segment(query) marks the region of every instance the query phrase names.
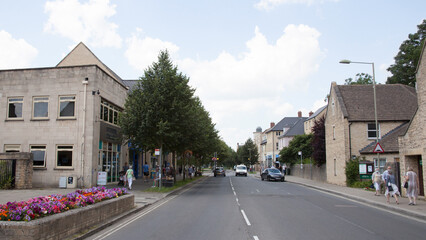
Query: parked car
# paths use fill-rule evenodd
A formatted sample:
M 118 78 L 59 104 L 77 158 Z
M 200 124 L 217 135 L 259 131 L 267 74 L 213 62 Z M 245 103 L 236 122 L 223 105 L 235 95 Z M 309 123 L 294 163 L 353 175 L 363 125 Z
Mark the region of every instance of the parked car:
M 261 179 L 262 181 L 266 179 L 266 180 L 271 181 L 271 180 L 284 182 L 285 180 L 285 176 L 278 170 L 280 169 L 272 168 L 266 168 L 261 174 Z
M 216 169 L 214 171 L 214 177 L 218 176 L 216 175 L 221 175 L 225 177 L 226 176 L 225 171 L 223 167 L 216 167 Z
M 235 176 L 239 176 L 240 175 L 248 177 L 247 176 L 247 167 L 244 165 L 237 165 L 235 171 Z

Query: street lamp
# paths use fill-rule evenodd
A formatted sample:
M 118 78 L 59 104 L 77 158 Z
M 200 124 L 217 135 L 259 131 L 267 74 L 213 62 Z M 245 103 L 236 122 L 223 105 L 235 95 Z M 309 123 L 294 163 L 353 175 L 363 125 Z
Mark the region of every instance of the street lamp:
M 378 124 L 377 113 L 376 94 L 376 90 L 375 75 L 374 62 L 358 62 L 347 60 L 342 60 L 338 63 L 345 64 L 349 64 L 353 63 L 358 64 L 370 64 L 372 65 L 373 79 L 373 85 L 374 103 L 375 122 L 376 134 L 376 145 L 379 141 L 379 137 Z M 379 163 L 379 158 L 377 160 Z

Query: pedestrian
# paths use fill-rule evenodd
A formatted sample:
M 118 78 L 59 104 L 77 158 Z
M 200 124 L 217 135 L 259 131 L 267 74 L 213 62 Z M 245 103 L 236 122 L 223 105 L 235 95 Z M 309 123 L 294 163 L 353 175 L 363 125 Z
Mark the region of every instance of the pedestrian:
M 419 179 L 416 173 L 414 172 L 412 167 L 408 167 L 405 177 L 406 182 L 408 182 L 407 192 L 407 196 L 409 199 L 409 205 L 416 205 L 416 201 L 419 193 Z
M 380 196 L 380 186 L 382 181 L 382 177 L 380 172 L 379 169 L 380 168 L 376 168 L 374 173 L 372 175 L 372 180 L 374 187 L 376 191 L 375 196 Z
M 386 190 L 385 194 L 387 201 L 388 204 L 389 202 L 391 194 L 395 199 L 396 201 L 396 204 L 399 204 L 398 198 L 399 192 L 398 187 L 396 184 L 395 178 L 392 173 L 392 170 L 388 168 L 388 173 L 386 178 L 385 181 Z
M 282 167 L 282 172 L 284 176 L 286 173 L 286 166 L 285 163 Z
M 131 190 L 132 188 L 132 184 L 134 176 L 133 170 L 131 164 L 126 172 L 126 175 L 129 189 Z
M 188 171 L 188 175 L 191 180 L 192 178 L 193 169 L 192 166 L 189 166 Z
M 391 166 L 388 166 L 386 170 L 382 173 L 382 181 L 383 185 L 385 183 L 385 179 L 386 179 L 388 175 L 388 171 L 391 170 Z M 386 184 L 383 189 L 384 190 L 386 190 L 387 189 Z
M 143 166 L 143 172 L 144 178 L 144 182 L 147 182 L 149 177 L 149 166 L 145 160 L 145 164 Z
M 124 186 L 127 186 L 127 175 L 126 177 L 127 173 L 126 175 L 128 168 L 129 170 L 128 162 L 125 162 L 123 166 L 123 170 L 125 174 L 124 175 L 124 179 L 123 177 L 124 182 Z

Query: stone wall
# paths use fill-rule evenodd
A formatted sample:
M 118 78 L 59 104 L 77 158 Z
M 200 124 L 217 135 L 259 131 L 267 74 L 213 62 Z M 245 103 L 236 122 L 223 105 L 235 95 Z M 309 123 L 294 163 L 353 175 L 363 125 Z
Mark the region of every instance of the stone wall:
M 290 175 L 303 178 L 309 179 L 320 182 L 327 182 L 327 177 L 326 166 L 324 163 L 321 167 L 313 166 L 309 164 L 304 164 L 302 169 L 300 166 L 300 164 L 296 164 L 290 168 Z
M 31 153 L 13 152 L 11 153 L 0 153 L 0 160 L 16 160 L 15 175 L 15 189 L 31 189 L 32 187 L 33 165 L 33 160 L 32 155 Z
M 0 239 L 9 240 L 18 240 L 25 239 L 29 240 L 54 239 L 70 239 L 74 235 L 101 225 L 122 214 L 134 208 L 134 195 L 127 195 L 117 198 L 108 200 L 85 207 L 76 209 L 46 217 L 28 222 L 4 222 L 0 221 Z

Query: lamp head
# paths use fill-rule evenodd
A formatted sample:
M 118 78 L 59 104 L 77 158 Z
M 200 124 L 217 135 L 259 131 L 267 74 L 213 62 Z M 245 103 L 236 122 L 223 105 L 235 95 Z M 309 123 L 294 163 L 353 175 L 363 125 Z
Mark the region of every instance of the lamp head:
M 342 60 L 338 63 L 345 64 L 349 64 L 352 62 L 349 60 L 343 59 L 345 60 Z

